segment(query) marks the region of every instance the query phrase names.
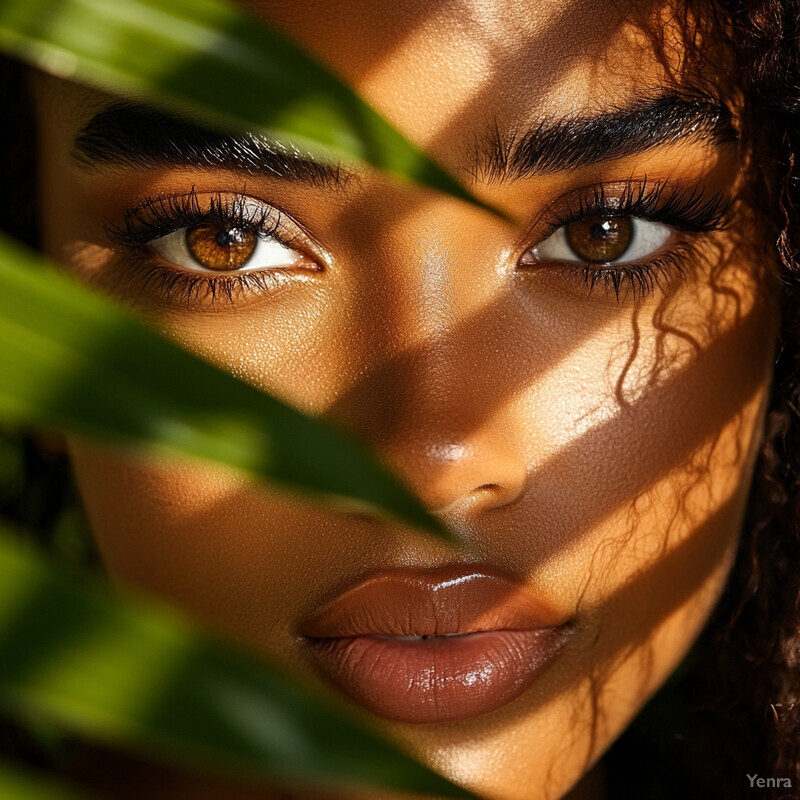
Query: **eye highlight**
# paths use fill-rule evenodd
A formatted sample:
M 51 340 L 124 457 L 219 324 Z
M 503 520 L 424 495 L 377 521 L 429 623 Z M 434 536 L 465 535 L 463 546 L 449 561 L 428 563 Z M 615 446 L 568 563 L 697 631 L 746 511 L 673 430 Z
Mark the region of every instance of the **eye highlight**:
M 554 233 L 530 251 L 530 261 L 572 262 L 598 264 L 611 264 L 638 261 L 652 256 L 668 242 L 672 233 L 670 227 L 664 224 L 629 216 L 621 217 L 608 216 L 591 218 L 570 223 L 561 227 Z

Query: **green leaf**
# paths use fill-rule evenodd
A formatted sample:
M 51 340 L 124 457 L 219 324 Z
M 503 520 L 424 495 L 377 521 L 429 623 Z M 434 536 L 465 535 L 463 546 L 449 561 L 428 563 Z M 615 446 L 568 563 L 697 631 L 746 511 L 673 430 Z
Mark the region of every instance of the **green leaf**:
M 147 753 L 277 781 L 372 784 L 400 791 L 428 793 L 444 797 L 473 797 L 361 726 L 334 705 L 315 696 L 276 667 L 243 655 L 203 635 L 166 608 L 112 594 L 86 579 L 70 581 L 53 570 L 27 546 L 0 531 L 0 702 L 14 709 L 41 712 L 82 733 L 134 747 Z
M 0 762 L 0 800 L 88 800 L 87 796 L 64 788 L 7 764 Z
M 149 443 L 168 453 L 181 453 L 222 462 L 258 478 L 301 490 L 348 498 L 392 514 L 404 521 L 447 538 L 447 534 L 425 510 L 421 503 L 352 439 L 327 424 L 307 416 L 183 350 L 136 320 L 131 314 L 82 287 L 54 269 L 43 267 L 38 257 L 0 237 L 0 351 L 4 355 L 0 377 L 0 416 L 13 421 L 58 428 L 91 437 L 111 439 L 123 444 Z
M 177 107 L 234 129 L 261 131 L 272 138 L 329 159 L 333 156 L 364 161 L 395 177 L 410 180 L 480 205 L 484 205 L 380 116 L 353 91 L 289 40 L 233 7 L 214 0 L 5 0 L 0 5 L 0 47 L 48 72 L 120 93 L 170 100 Z
M 13 439 L 8 433 L 0 429 L 0 493 L 16 480 L 23 468 L 22 455 L 21 449 L 18 442 Z

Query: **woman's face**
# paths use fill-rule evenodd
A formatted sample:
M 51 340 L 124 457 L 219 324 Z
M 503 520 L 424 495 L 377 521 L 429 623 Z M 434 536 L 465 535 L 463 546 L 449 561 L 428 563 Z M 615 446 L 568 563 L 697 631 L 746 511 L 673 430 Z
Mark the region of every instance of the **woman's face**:
M 769 376 L 775 318 L 753 225 L 738 205 L 742 161 L 732 123 L 713 97 L 694 100 L 678 28 L 663 27 L 661 44 L 643 15 L 602 2 L 407 2 L 251 0 L 249 10 L 281 26 L 339 74 L 403 132 L 508 219 L 443 195 L 395 182 L 363 168 L 323 169 L 300 157 L 277 164 L 263 146 L 237 161 L 234 142 L 216 139 L 72 84 L 37 80 L 41 213 L 46 249 L 76 275 L 129 303 L 180 344 L 310 413 L 335 421 L 371 446 L 468 547 L 457 550 L 381 518 L 331 508 L 254 485 L 218 466 L 181 463 L 111 451 L 73 438 L 68 444 L 90 520 L 109 572 L 121 582 L 147 587 L 263 653 L 277 657 L 324 691 L 349 697 L 373 722 L 451 778 L 497 800 L 559 799 L 581 778 L 686 653 L 721 591 L 736 545 Z M 213 147 L 225 157 L 204 165 L 189 149 Z M 718 86 L 713 65 L 706 65 L 703 86 Z

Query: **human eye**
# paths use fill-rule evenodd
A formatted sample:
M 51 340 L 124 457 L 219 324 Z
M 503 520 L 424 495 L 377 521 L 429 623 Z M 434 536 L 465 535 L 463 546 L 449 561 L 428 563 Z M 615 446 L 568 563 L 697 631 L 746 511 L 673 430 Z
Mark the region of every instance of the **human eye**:
M 186 194 L 151 198 L 126 212 L 122 224 L 105 226 L 110 239 L 130 255 L 132 268 L 144 270 L 139 281 L 167 302 L 237 300 L 253 293 L 263 293 L 283 284 L 290 276 L 321 270 L 320 261 L 311 255 L 315 245 L 299 224 L 273 206 L 243 194 L 198 194 L 193 190 Z
M 635 301 L 668 287 L 673 279 L 684 275 L 686 261 L 697 253 L 697 235 L 721 229 L 727 224 L 731 201 L 720 193 L 708 198 L 700 185 L 689 189 L 664 183 L 654 185 L 644 181 L 638 185 L 628 184 L 616 193 L 612 187 L 595 187 L 589 195 L 567 200 L 566 209 L 556 210 L 547 235 L 520 258 L 522 268 L 560 268 L 567 278 L 580 280 L 592 293 L 597 289 L 621 301 L 626 290 L 630 290 Z
M 603 215 L 579 220 L 562 226 L 534 249 L 535 256 L 541 261 L 574 261 L 578 263 L 602 264 L 610 266 L 651 257 L 670 239 L 673 230 L 667 225 L 630 216 L 618 217 Z

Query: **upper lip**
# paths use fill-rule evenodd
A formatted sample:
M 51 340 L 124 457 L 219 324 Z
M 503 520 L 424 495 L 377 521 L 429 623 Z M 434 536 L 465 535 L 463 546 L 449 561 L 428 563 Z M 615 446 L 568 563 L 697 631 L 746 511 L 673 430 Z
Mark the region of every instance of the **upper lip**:
M 499 630 L 531 630 L 558 627 L 567 622 L 566 618 L 523 583 L 485 567 L 458 565 L 425 570 L 400 569 L 370 574 L 345 590 L 307 619 L 301 627 L 301 634 L 311 638 L 336 638 L 366 636 L 439 636 Z

